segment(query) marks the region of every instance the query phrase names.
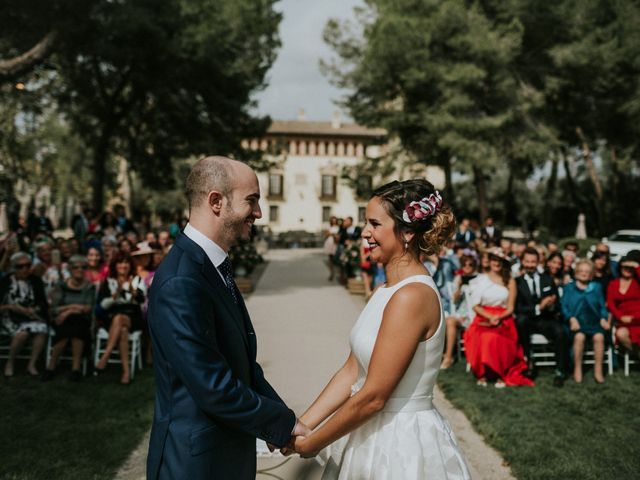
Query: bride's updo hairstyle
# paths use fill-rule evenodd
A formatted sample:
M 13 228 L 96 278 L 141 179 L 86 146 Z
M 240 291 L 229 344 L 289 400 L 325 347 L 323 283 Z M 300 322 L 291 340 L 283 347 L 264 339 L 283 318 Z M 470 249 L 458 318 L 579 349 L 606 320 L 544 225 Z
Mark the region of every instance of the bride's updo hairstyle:
M 428 255 L 439 254 L 441 248 L 454 234 L 456 226 L 455 216 L 449 206 L 444 205 L 442 197 L 432 184 L 425 179 L 418 178 L 402 181 L 394 181 L 377 188 L 371 195 L 380 199 L 384 209 L 394 220 L 396 232 L 400 241 L 404 242 L 403 233 L 414 233 L 413 237 L 407 246 L 407 252 L 416 259 L 420 259 L 421 254 Z

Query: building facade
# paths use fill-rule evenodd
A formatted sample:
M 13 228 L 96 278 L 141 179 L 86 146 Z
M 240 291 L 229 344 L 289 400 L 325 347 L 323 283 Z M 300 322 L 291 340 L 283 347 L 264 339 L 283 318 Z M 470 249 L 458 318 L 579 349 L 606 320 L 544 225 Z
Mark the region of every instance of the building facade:
M 267 171 L 258 174 L 262 195 L 263 218 L 255 223 L 260 226 L 268 226 L 273 233 L 296 231 L 319 232 L 327 228 L 331 216 L 343 218 L 351 215 L 358 224 L 363 222 L 366 205 L 372 189 L 388 180 L 375 172 L 353 174 L 366 159 L 377 159 L 388 153 L 387 132 L 383 129 L 372 129 L 349 123 L 342 123 L 337 115 L 331 122 L 317 122 L 300 119 L 295 121 L 273 121 L 264 138 L 245 141 L 243 147 L 261 151 L 270 165 Z M 405 165 L 388 177 L 403 178 L 410 176 L 425 176 L 436 185 L 442 184 L 444 179 L 441 170 L 421 165 L 417 168 L 409 168 Z

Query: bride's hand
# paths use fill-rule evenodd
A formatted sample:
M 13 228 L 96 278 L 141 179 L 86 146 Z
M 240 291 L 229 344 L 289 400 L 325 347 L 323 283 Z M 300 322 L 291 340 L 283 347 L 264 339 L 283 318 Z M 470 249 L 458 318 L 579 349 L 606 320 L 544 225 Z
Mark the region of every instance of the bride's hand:
M 294 438 L 293 446 L 294 450 L 303 458 L 312 458 L 316 456 L 319 452 L 311 449 L 309 445 L 309 439 L 306 437 L 299 436 Z

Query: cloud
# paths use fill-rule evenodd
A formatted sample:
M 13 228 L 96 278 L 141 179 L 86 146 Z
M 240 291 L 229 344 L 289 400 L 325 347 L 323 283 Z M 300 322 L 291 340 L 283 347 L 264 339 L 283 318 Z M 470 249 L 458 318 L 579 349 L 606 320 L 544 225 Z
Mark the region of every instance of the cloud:
M 307 119 L 320 120 L 330 120 L 333 111 L 339 108 L 333 103 L 346 93 L 329 84 L 329 79 L 321 74 L 319 64 L 321 58 L 330 58 L 332 52 L 322 39 L 322 32 L 329 18 L 353 19 L 353 8 L 362 4 L 362 0 L 283 0 L 275 7 L 283 12 L 283 20 L 280 26 L 282 45 L 277 58 L 268 74 L 269 86 L 255 97 L 259 104 L 257 110 L 259 114 L 267 114 L 276 119 L 295 119 L 299 108 L 305 108 Z

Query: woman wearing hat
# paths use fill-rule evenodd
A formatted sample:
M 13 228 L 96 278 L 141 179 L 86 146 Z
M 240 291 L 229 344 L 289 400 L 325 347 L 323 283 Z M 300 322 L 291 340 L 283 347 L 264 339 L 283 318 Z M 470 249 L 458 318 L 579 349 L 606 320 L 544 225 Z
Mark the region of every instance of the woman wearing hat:
M 640 351 L 640 284 L 638 280 L 637 270 L 639 263 L 627 257 L 623 257 L 619 264 L 620 277 L 611 281 L 607 291 L 607 307 L 616 320 L 617 326 L 615 336 L 617 342 L 621 344 L 628 350 L 633 350 L 637 355 Z
M 465 351 L 468 363 L 478 380 L 478 385 L 486 386 L 488 380 L 495 379 L 497 388 L 508 386 L 525 385 L 534 386 L 533 381 L 523 375 L 527 368 L 522 349 L 518 342 L 517 332 L 513 314 L 516 296 L 516 283 L 511 277 L 511 262 L 499 248 L 494 247 L 488 250 L 490 261 L 490 271 L 486 274 L 479 275 L 471 284 L 472 291 L 470 300 L 476 315 L 471 324 L 464 333 Z

